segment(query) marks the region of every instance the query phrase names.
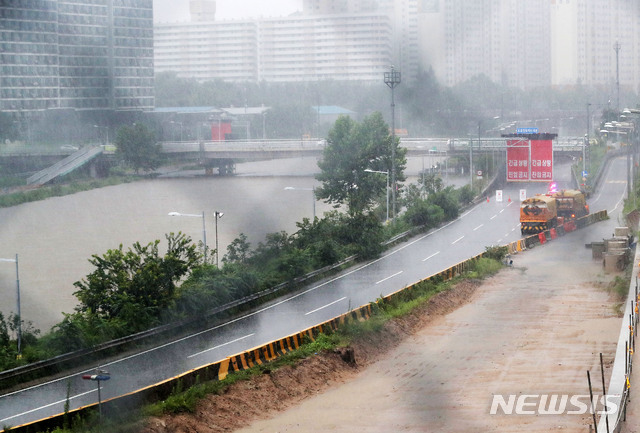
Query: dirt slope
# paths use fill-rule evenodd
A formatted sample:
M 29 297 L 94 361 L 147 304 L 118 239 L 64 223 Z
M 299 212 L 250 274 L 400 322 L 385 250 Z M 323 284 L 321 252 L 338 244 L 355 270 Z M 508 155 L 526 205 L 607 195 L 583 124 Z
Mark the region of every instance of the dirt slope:
M 515 266 L 481 283 L 467 282 L 437 296 L 428 306 L 409 317 L 390 323 L 376 341 L 363 341 L 355 345 L 356 367 L 344 363 L 337 354 L 323 354 L 306 360 L 294 368 L 286 368 L 231 387 L 225 395 L 210 397 L 200 403 L 196 413 L 150 419 L 144 433 L 189 432 L 278 432 L 352 431 L 356 428 L 366 432 L 414 431 L 466 432 L 470 431 L 533 432 L 546 431 L 587 432 L 591 415 L 488 415 L 493 394 L 587 393 L 586 369 L 594 375 L 599 372 L 598 355 L 601 351 L 608 365 L 612 359 L 620 323 L 612 307 L 615 302 L 604 288 L 613 277 L 604 273 L 580 240 L 567 237 L 517 256 Z

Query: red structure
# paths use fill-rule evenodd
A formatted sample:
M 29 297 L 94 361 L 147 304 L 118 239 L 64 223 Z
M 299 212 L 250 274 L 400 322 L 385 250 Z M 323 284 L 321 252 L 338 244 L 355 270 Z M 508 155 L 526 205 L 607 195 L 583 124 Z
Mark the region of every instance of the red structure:
M 550 182 L 553 178 L 553 141 L 557 136 L 557 134 L 521 134 L 515 135 L 512 134 L 503 136 L 513 138 L 507 141 L 507 181 L 518 182 Z
M 211 125 L 211 136 L 212 141 L 225 141 L 231 138 L 232 131 L 231 124 L 231 120 L 222 120 L 218 122 L 213 122 Z

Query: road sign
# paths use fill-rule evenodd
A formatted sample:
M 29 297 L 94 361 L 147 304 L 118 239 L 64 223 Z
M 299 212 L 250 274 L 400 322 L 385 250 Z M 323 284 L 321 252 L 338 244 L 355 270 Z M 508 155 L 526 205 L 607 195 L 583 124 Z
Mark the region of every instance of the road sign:
M 538 128 L 536 127 L 527 127 L 523 128 L 517 128 L 516 131 L 517 134 L 537 134 L 538 132 Z
M 103 381 L 111 379 L 109 378 L 111 377 L 107 374 L 98 374 L 94 375 L 84 375 L 83 374 L 82 379 L 86 380 Z
M 588 172 L 585 170 L 583 170 L 582 173 L 582 177 L 585 178 L 588 176 Z
M 503 191 L 501 190 L 496 190 L 496 202 L 502 202 L 503 200 Z
M 526 189 L 520 189 L 519 192 L 519 197 L 520 201 L 524 201 L 526 198 Z

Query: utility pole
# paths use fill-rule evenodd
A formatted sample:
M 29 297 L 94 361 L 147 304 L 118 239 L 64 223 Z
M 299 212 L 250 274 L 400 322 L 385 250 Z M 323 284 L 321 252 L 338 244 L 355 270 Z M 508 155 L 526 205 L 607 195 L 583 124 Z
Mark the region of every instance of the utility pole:
M 617 40 L 614 45 L 614 49 L 616 53 L 616 115 L 618 118 L 618 122 L 620 119 L 620 94 L 619 71 L 619 53 L 621 45 Z M 627 198 L 630 199 L 631 197 L 631 159 L 630 150 L 631 149 L 627 148 Z
M 590 109 L 591 103 L 587 102 L 586 106 L 587 110 L 587 121 L 586 142 L 584 143 L 583 152 L 583 171 L 586 171 L 587 164 L 586 163 L 586 158 L 587 146 L 589 146 L 590 140 Z
M 617 93 L 616 106 L 616 111 L 619 112 L 620 110 L 620 93 L 619 72 L 619 51 L 621 47 L 621 45 L 617 40 L 614 45 L 614 49 L 616 53 L 616 89 Z
M 395 132 L 395 110 L 394 89 L 401 81 L 401 73 L 395 70 L 394 66 L 392 64 L 390 72 L 384 72 L 384 81 L 391 89 L 391 100 L 392 122 L 391 131 L 392 129 L 392 147 L 391 176 L 392 198 L 392 218 L 395 218 L 396 214 L 396 181 L 395 158 L 395 149 L 396 145 Z

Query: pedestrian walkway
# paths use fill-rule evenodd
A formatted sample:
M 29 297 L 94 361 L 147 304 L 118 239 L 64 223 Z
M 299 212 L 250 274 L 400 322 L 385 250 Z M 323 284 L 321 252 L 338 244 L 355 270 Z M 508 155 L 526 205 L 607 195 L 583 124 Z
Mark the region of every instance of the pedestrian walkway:
M 103 152 L 103 148 L 99 146 L 88 146 L 82 148 L 60 161 L 51 166 L 44 169 L 36 173 L 27 179 L 27 185 L 42 185 L 51 181 L 60 176 L 67 174 L 76 169 L 86 164 L 90 161 L 95 158 Z

